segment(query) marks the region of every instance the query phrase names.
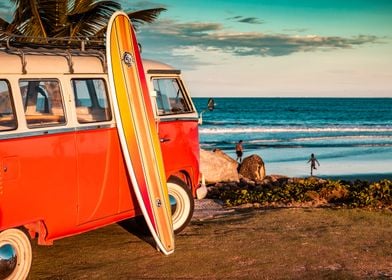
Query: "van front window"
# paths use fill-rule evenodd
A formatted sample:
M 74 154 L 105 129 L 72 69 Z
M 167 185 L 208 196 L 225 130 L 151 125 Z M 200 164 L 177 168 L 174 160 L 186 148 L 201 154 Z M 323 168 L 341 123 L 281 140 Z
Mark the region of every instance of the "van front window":
M 193 112 L 187 100 L 177 79 L 173 78 L 154 78 L 153 81 L 154 90 L 156 91 L 156 101 L 159 115 L 180 114 Z

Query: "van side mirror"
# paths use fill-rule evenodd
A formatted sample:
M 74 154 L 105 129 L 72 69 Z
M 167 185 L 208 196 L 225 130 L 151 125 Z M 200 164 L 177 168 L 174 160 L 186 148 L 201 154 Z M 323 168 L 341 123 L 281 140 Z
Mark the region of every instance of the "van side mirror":
M 208 111 L 206 110 L 213 111 L 215 107 L 215 102 L 213 98 L 209 98 L 207 105 L 207 109 L 202 111 L 200 114 L 199 120 L 198 123 L 200 125 L 202 125 L 203 121 L 202 117 L 204 112 Z
M 209 98 L 208 102 L 207 107 L 209 111 L 213 111 L 215 107 L 215 102 L 213 98 Z

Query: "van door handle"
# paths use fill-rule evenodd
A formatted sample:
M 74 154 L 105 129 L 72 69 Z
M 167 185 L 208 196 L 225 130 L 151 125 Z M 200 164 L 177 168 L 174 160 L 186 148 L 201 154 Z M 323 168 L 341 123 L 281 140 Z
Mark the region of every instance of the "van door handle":
M 167 142 L 171 140 L 170 138 L 160 138 L 160 142 L 162 143 Z

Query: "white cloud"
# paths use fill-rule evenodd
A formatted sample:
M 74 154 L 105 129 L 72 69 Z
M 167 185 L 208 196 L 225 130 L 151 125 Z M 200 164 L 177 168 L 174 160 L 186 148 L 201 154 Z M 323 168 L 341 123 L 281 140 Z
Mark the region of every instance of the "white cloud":
M 165 50 L 187 48 L 185 47 L 196 46 L 203 50 L 216 49 L 237 56 L 284 56 L 299 52 L 309 52 L 351 48 L 361 45 L 379 43 L 380 39 L 378 37 L 370 35 L 359 35 L 351 37 L 308 35 L 270 34 L 259 32 L 235 32 L 226 30 L 222 24 L 216 23 L 202 23 L 198 22 L 188 23 L 181 23 L 171 20 L 161 20 L 152 25 L 141 26 L 139 37 L 142 43 L 152 50 L 161 49 Z

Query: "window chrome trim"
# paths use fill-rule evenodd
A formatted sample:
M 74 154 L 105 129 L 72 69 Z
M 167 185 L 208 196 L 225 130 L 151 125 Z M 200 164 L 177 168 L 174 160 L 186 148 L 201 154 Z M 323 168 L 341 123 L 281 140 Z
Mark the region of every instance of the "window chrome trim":
M 107 123 L 102 124 L 96 123 L 89 123 L 88 125 L 80 126 L 76 127 L 75 130 L 76 132 L 79 131 L 93 130 L 98 129 L 102 129 L 113 128 L 117 127 L 116 124 L 112 123 L 107 124 Z
M 174 117 L 176 116 L 166 117 L 162 118 L 162 116 L 159 117 L 159 122 L 163 122 L 178 121 L 197 121 L 200 119 L 197 117 L 180 117 L 182 116 Z
M 51 135 L 63 133 L 75 133 L 73 132 L 92 130 L 112 128 L 116 127 L 116 125 L 111 123 L 109 124 L 105 123 L 107 124 L 97 124 L 78 127 L 65 127 L 61 128 L 43 129 L 20 132 L 12 131 L 13 132 L 7 131 L 5 132 L 9 132 L 5 134 L 1 133 L 0 134 L 0 140 L 21 138 L 41 136 L 47 135 Z
M 147 74 L 152 74 L 152 75 L 156 74 L 167 75 L 173 74 L 175 75 L 179 75 L 181 74 L 181 70 L 171 69 L 149 69 L 148 71 L 147 69 Z

